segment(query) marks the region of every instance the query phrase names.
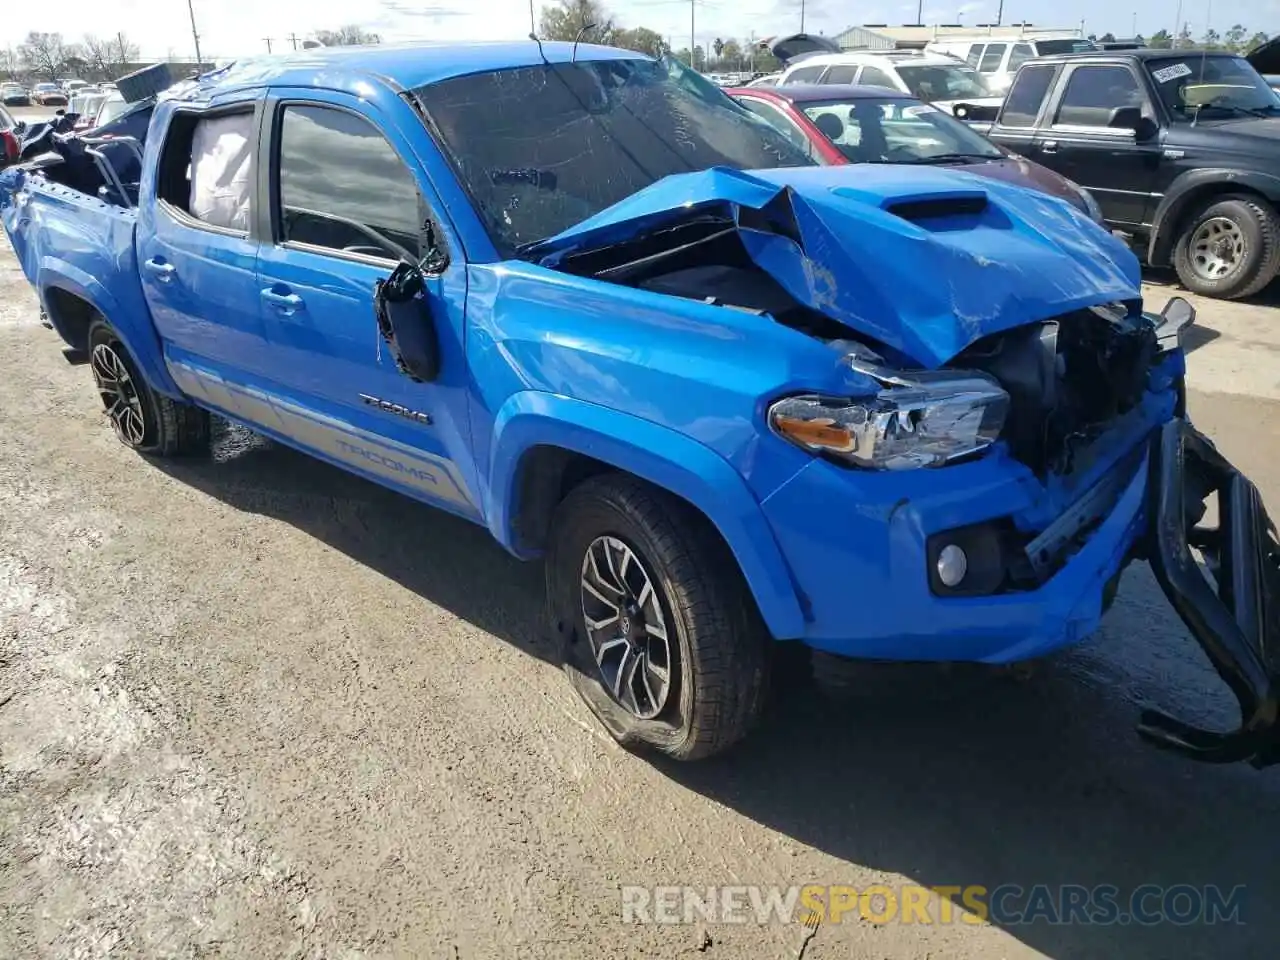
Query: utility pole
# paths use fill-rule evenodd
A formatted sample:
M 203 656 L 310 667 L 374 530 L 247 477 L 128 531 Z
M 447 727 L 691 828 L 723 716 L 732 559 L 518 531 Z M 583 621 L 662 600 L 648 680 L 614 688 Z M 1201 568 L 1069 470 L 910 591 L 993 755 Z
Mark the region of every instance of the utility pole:
M 922 10 L 923 0 L 918 0 L 917 12 L 917 16 L 916 21 L 917 25 L 923 25 L 922 16 Z
M 296 33 L 291 33 L 287 39 L 290 41 L 293 50 L 296 51 L 298 48 L 298 42 L 299 38 L 297 37 Z
M 197 29 L 193 5 L 193 0 L 188 0 L 188 5 L 195 50 L 197 65 L 198 70 L 202 64 L 202 60 L 199 41 L 199 35 Z
M 272 43 L 274 38 L 266 37 L 262 39 L 265 41 L 268 53 L 268 54 L 272 54 Z
M 696 0 L 690 0 L 691 20 L 691 34 L 690 57 L 691 69 L 697 71 L 696 58 L 696 37 L 695 20 Z
M 1004 0 L 1000 0 L 998 8 L 997 21 L 997 27 L 1002 25 L 1003 10 Z
M 800 32 L 803 33 L 805 29 L 805 0 L 801 0 L 800 11 Z
M 1137 14 L 1135 10 L 1132 15 L 1131 32 L 1130 39 L 1137 38 L 1136 22 Z
M 530 0 L 529 5 L 531 32 L 536 35 L 537 29 L 534 5 L 534 0 Z
M 1179 45 L 1179 41 L 1182 30 L 1182 13 L 1183 5 L 1182 0 L 1178 1 L 1175 19 L 1175 26 L 1174 35 L 1171 44 L 1171 49 L 1177 49 Z

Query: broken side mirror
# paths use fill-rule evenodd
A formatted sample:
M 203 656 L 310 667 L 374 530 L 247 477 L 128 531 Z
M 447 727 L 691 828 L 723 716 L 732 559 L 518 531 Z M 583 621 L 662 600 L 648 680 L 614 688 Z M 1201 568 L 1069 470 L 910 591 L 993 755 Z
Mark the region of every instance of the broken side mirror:
M 417 382 L 431 382 L 438 376 L 440 364 L 439 337 L 431 307 L 425 295 L 425 275 L 420 265 L 402 261 L 386 279 L 377 281 L 374 302 L 375 315 L 379 334 L 388 345 L 399 371 Z
M 1159 351 L 1163 353 L 1176 349 L 1182 345 L 1182 338 L 1186 329 L 1194 325 L 1196 316 L 1195 308 L 1187 301 L 1180 297 L 1171 297 L 1159 315 L 1159 320 L 1156 324 L 1155 331 Z

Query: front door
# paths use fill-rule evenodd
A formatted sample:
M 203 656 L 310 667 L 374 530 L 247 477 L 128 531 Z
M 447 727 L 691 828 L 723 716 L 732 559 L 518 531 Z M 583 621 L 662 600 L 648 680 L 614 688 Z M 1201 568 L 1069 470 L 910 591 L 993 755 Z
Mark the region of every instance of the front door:
M 472 517 L 477 513 L 467 412 L 468 379 L 464 353 L 466 274 L 462 254 L 439 213 L 439 203 L 395 120 L 355 97 L 311 90 L 286 91 L 269 98 L 271 149 L 278 162 L 263 169 L 260 194 L 270 197 L 271 221 L 259 260 L 259 301 L 272 355 L 271 390 L 276 396 L 281 433 L 315 452 L 431 502 Z M 441 354 L 440 375 L 431 383 L 415 382 L 400 372 L 378 333 L 374 309 L 375 284 L 403 260 L 415 262 L 427 255 L 429 244 L 444 245 L 449 265 L 428 279 L 425 301 L 437 331 Z
M 229 100 L 198 109 L 177 108 L 170 118 L 148 193 L 140 207 L 138 259 L 144 293 L 169 361 L 193 365 L 222 377 L 241 381 L 262 366 L 266 343 L 256 280 L 259 241 L 252 230 L 255 150 L 262 92 L 239 92 Z
M 1037 135 L 1031 158 L 1088 189 L 1098 203 L 1108 224 L 1123 229 L 1144 226 L 1155 208 L 1152 195 L 1163 150 L 1158 135 L 1139 143 L 1133 131 L 1108 126 L 1113 111 L 1118 107 L 1137 106 L 1147 118 L 1156 116 L 1137 78 L 1128 66 L 1120 64 L 1082 64 L 1071 68 L 1057 103 L 1052 106 L 1052 122 Z

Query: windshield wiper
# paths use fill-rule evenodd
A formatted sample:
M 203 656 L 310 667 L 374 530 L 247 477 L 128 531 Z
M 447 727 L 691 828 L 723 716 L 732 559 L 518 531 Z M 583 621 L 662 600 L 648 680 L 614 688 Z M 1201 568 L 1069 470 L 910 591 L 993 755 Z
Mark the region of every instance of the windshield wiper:
M 910 164 L 937 164 L 960 163 L 979 161 L 984 162 L 1002 159 L 1003 154 L 952 153 L 946 153 L 922 157 L 902 162 Z
M 1235 114 L 1263 118 L 1275 117 L 1280 107 L 1275 106 L 1251 107 L 1244 107 L 1232 104 L 1225 104 L 1212 103 L 1200 105 L 1197 109 L 1197 115 L 1206 109 L 1229 111 Z

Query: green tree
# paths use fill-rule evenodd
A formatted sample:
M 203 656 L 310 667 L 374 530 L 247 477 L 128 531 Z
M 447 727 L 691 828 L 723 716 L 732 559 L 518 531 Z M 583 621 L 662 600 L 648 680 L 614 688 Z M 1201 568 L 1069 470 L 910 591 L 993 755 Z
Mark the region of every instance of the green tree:
M 719 54 L 721 64 L 729 70 L 740 70 L 744 62 L 744 53 L 736 40 L 731 39 L 725 41 Z
M 1246 52 L 1250 52 L 1265 43 L 1270 39 L 1268 34 L 1263 31 L 1258 31 L 1250 37 L 1244 49 Z
M 1235 52 L 1239 52 L 1243 50 L 1246 44 L 1248 35 L 1245 27 L 1240 24 L 1236 24 L 1227 30 L 1223 36 L 1224 45 L 1229 49 Z
M 1193 45 L 1193 39 L 1189 25 L 1184 23 L 1177 36 L 1176 45 L 1177 48 L 1184 48 Z
M 1152 48 L 1169 48 L 1172 44 L 1172 36 L 1167 30 L 1161 29 L 1152 34 L 1148 40 L 1147 45 Z
M 627 49 L 635 50 L 656 57 L 662 56 L 667 51 L 665 42 L 660 34 L 647 28 L 641 27 L 633 29 L 616 30 L 611 40 L 613 45 Z
M 1201 46 L 1208 49 L 1214 49 L 1221 46 L 1221 36 L 1217 31 L 1210 27 L 1205 32 L 1201 40 Z

